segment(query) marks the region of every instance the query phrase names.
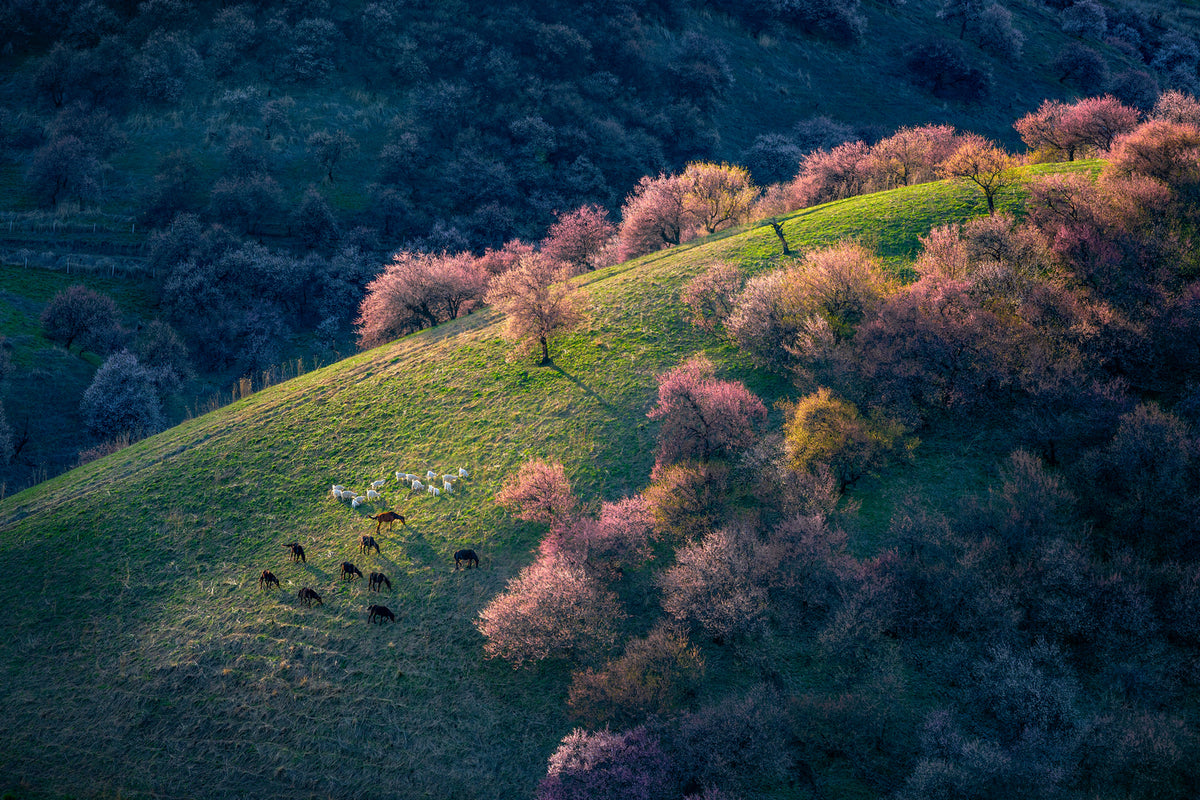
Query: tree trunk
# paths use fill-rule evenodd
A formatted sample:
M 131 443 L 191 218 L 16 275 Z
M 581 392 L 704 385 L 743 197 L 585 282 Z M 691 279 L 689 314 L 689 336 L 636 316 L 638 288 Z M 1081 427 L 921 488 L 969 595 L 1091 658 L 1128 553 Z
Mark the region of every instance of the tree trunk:
M 783 255 L 792 255 L 787 241 L 780 223 L 774 220 L 770 220 L 769 222 L 780 241 L 782 246 L 782 251 Z

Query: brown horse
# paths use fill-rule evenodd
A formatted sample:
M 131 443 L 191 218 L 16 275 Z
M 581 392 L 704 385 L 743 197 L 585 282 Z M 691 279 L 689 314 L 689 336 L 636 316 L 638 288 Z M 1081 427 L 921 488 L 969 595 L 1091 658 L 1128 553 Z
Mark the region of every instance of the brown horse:
M 273 584 L 276 588 L 280 588 L 280 583 L 277 577 L 269 570 L 263 570 L 259 578 L 259 583 L 260 589 L 268 588 Z
M 380 625 L 385 617 L 391 622 L 395 623 L 395 616 L 393 612 L 385 606 L 381 605 L 371 605 L 368 609 L 368 622 L 372 623 L 377 616 Z
M 316 591 L 309 587 L 302 587 L 298 593 L 298 597 L 304 605 L 311 607 L 314 602 L 318 605 L 323 605 L 322 599 Z
M 473 549 L 463 549 L 458 551 L 454 554 L 455 564 L 455 570 L 459 569 L 460 565 L 465 563 L 467 568 L 471 568 L 472 564 L 476 569 L 479 565 L 479 558 Z
M 363 573 L 353 564 L 347 561 L 348 562 L 342 562 L 340 576 L 345 579 L 352 579 L 356 576 L 360 578 L 363 577 Z
M 377 589 L 381 590 L 381 586 L 386 584 L 389 592 L 392 588 L 390 581 L 385 574 L 377 572 L 372 572 L 369 576 L 369 591 L 373 591 Z
M 383 523 L 387 523 L 390 531 L 395 522 L 399 521 L 402 525 L 406 526 L 406 521 L 404 516 L 398 513 L 390 511 L 386 511 L 376 515 L 367 515 L 369 519 L 374 519 L 377 523 L 376 535 L 380 533 L 380 528 Z
M 286 548 L 290 548 L 291 552 L 291 560 L 294 562 L 298 561 L 306 563 L 306 558 L 304 548 L 297 542 L 286 544 L 282 546 Z
M 373 547 L 377 554 L 380 552 L 379 545 L 373 536 L 364 534 L 360 537 L 360 553 L 368 553 Z

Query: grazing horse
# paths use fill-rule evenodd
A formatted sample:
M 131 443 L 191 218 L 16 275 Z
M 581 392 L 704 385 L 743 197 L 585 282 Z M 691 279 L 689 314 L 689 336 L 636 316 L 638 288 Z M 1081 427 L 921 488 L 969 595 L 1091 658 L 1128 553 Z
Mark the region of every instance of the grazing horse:
M 368 609 L 369 614 L 368 619 L 369 623 L 373 622 L 375 617 L 377 617 L 380 625 L 385 617 L 394 623 L 395 621 L 395 616 L 393 612 L 385 606 L 381 605 L 371 605 Z
M 383 523 L 387 523 L 390 531 L 395 522 L 399 521 L 402 525 L 406 526 L 406 521 L 404 516 L 398 513 L 390 511 L 386 511 L 376 515 L 367 515 L 369 519 L 374 519 L 377 523 L 376 534 L 380 534 L 380 528 Z
M 293 562 L 300 561 L 306 563 L 305 551 L 301 545 L 297 542 L 286 544 L 282 546 L 286 548 L 290 548 L 291 552 L 291 559 Z
M 298 593 L 298 597 L 304 605 L 311 607 L 314 602 L 318 605 L 323 605 L 323 602 L 319 594 L 311 588 L 306 586 L 300 589 Z
M 280 583 L 277 577 L 269 570 L 263 570 L 258 581 L 260 589 L 268 588 L 273 584 L 276 588 L 280 588 Z
M 455 564 L 455 570 L 459 569 L 460 565 L 465 563 L 467 568 L 471 568 L 472 564 L 476 569 L 479 565 L 479 558 L 473 549 L 463 549 L 458 551 L 454 554 Z
M 381 591 L 381 586 L 386 584 L 389 592 L 392 588 L 390 581 L 385 574 L 377 572 L 372 572 L 369 576 L 369 591 L 380 589 Z
M 373 547 L 377 554 L 380 552 L 379 545 L 373 536 L 364 534 L 360 537 L 360 553 L 368 553 Z
M 341 577 L 347 579 L 352 579 L 356 576 L 360 578 L 363 577 L 362 572 L 354 565 L 350 562 L 342 562 L 341 567 Z

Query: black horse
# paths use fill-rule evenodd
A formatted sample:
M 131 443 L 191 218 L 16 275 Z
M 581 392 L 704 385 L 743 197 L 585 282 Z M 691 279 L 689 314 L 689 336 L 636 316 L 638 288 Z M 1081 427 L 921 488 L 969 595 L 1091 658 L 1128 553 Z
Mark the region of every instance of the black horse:
M 374 622 L 377 616 L 380 625 L 385 617 L 391 622 L 395 622 L 395 616 L 393 612 L 385 606 L 381 605 L 370 605 L 368 609 L 368 623 Z

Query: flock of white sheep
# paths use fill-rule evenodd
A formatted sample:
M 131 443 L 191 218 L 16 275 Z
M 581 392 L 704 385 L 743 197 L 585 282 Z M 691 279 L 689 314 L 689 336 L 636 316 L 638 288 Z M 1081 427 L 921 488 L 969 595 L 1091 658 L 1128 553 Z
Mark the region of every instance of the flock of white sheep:
M 453 493 L 454 481 L 469 477 L 469 472 L 464 468 L 459 468 L 457 473 L 439 474 L 431 469 L 427 471 L 424 478 L 428 483 L 422 482 L 422 476 L 397 470 L 394 474 L 397 482 L 407 484 L 411 487 L 411 491 L 425 491 L 429 494 L 437 496 L 444 492 L 448 494 Z M 367 502 L 377 502 L 383 499 L 380 491 L 387 483 L 387 478 L 373 481 L 365 494 L 358 494 L 342 485 L 334 484 L 331 491 L 336 499 L 349 502 L 354 509 Z M 442 485 L 440 489 L 433 484 L 440 478 Z

